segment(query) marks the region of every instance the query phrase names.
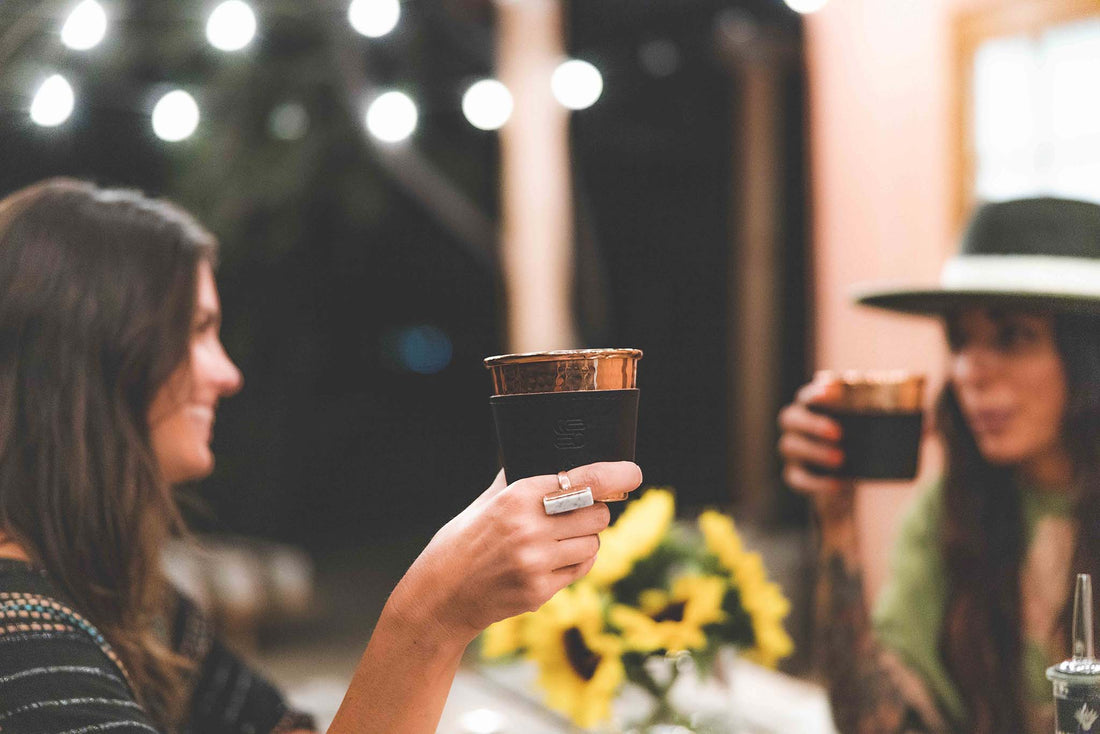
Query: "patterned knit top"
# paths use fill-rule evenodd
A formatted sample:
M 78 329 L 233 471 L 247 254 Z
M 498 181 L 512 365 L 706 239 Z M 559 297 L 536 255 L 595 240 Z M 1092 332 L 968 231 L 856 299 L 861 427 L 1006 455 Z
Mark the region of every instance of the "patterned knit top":
M 65 600 L 64 596 L 44 572 L 20 561 L 0 559 L 0 734 L 161 734 L 135 699 L 125 667 L 98 630 Z M 195 662 L 188 718 L 183 729 L 183 734 L 275 734 L 314 727 L 311 718 L 290 708 L 276 689 L 215 639 L 204 616 L 183 598 L 177 606 L 172 633 L 173 648 Z

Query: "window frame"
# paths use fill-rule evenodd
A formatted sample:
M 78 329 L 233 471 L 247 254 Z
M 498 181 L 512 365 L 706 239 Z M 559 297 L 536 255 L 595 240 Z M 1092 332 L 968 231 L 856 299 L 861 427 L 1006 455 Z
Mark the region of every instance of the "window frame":
M 954 122 L 952 153 L 955 187 L 953 216 L 956 227 L 960 227 L 976 202 L 974 198 L 977 156 L 973 141 L 974 127 L 974 58 L 978 48 L 987 41 L 1002 37 L 1025 35 L 1037 37 L 1044 31 L 1060 25 L 1100 18 L 1100 0 L 1012 0 L 998 5 L 958 13 L 953 24 L 955 53 L 952 103 Z

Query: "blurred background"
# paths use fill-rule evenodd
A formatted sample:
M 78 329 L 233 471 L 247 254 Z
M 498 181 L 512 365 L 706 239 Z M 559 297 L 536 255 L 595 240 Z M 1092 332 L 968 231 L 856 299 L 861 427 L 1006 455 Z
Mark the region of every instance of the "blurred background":
M 391 586 L 435 530 L 488 486 L 498 467 L 482 358 L 503 352 L 624 345 L 643 349 L 637 455 L 649 484 L 675 487 L 681 509 L 731 508 L 796 603 L 791 625 L 800 649 L 788 671 L 805 670 L 812 545 L 806 507 L 779 482 L 774 415 L 816 368 L 909 367 L 939 374 L 941 349 L 936 325 L 857 311 L 848 302 L 851 284 L 866 280 L 935 278 L 973 201 L 1046 192 L 1100 200 L 1100 6 L 1093 0 L 547 0 L 178 0 L 6 0 L 0 4 L 0 195 L 47 176 L 65 174 L 172 198 L 194 212 L 220 237 L 224 343 L 245 374 L 246 386 L 218 414 L 215 475 L 192 488 L 192 523 L 223 562 L 176 561 L 178 576 L 213 598 L 230 598 L 226 624 L 285 680 L 303 685 L 300 661 L 328 660 L 335 680 L 348 673 Z M 860 511 L 869 545 L 885 549 L 911 487 L 861 488 Z M 871 592 L 882 578 L 885 553 L 867 554 Z M 285 609 L 281 627 L 257 625 L 267 607 Z M 937 452 L 929 446 L 921 476 L 936 472 Z

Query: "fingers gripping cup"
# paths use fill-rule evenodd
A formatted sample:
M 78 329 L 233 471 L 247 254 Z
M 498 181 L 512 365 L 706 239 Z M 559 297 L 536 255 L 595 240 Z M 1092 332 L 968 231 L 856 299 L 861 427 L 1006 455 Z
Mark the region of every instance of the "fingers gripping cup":
M 504 355 L 487 358 L 485 364 L 492 376 L 494 394 L 490 399 L 506 480 L 510 483 L 526 477 L 556 473 L 594 462 L 634 460 L 639 392 L 636 386 L 637 364 L 643 353 L 636 349 L 583 349 Z
M 844 454 L 844 463 L 836 469 L 814 468 L 820 473 L 849 478 L 886 480 L 913 479 L 917 473 L 923 422 L 923 399 L 924 377 L 903 371 L 854 371 L 840 372 L 822 371 L 815 375 L 814 381 L 839 387 L 837 399 L 826 404 L 813 404 L 811 409 L 834 419 L 841 426 L 841 447 Z

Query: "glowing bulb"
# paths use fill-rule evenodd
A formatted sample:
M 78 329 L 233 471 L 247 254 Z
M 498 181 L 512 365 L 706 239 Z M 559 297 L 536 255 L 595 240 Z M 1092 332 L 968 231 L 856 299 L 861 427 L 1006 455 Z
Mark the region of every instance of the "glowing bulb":
M 107 16 L 102 6 L 95 0 L 83 0 L 72 10 L 62 28 L 61 33 L 61 40 L 69 48 L 82 51 L 90 49 L 100 43 L 106 34 L 107 26 Z
M 228 52 L 240 50 L 249 44 L 255 35 L 257 27 L 255 15 L 250 7 L 242 0 L 227 0 L 217 6 L 210 15 L 206 27 L 207 40 L 217 49 Z
M 353 28 L 362 35 L 372 38 L 376 38 L 384 36 L 392 31 L 400 20 L 401 8 L 399 0 L 353 0 L 348 9 L 348 19 Z
M 827 4 L 828 0 L 784 0 L 791 9 L 802 14 L 808 14 L 816 12 L 820 10 Z
M 509 119 L 513 110 L 513 101 L 512 96 L 504 84 L 494 79 L 485 79 L 477 82 L 470 86 L 463 96 L 462 109 L 467 120 L 475 127 L 482 130 L 496 130 L 503 126 Z
M 199 120 L 199 109 L 193 97 L 183 90 L 174 90 L 166 94 L 156 103 L 152 115 L 152 124 L 154 132 L 159 138 L 168 142 L 178 142 L 191 136 L 197 128 Z
M 579 110 L 591 107 L 599 98 L 603 89 L 603 80 L 598 68 L 585 61 L 574 59 L 561 63 L 552 74 L 551 81 L 552 92 L 560 104 L 572 110 Z
M 31 119 L 40 126 L 49 127 L 60 125 L 68 119 L 73 111 L 75 99 L 73 90 L 69 83 L 60 75 L 53 75 L 44 81 L 37 91 L 33 99 L 30 111 Z
M 382 94 L 371 103 L 366 113 L 366 124 L 369 131 L 374 137 L 384 142 L 393 143 L 403 141 L 415 131 L 418 120 L 418 113 L 415 103 L 403 92 L 391 91 Z

